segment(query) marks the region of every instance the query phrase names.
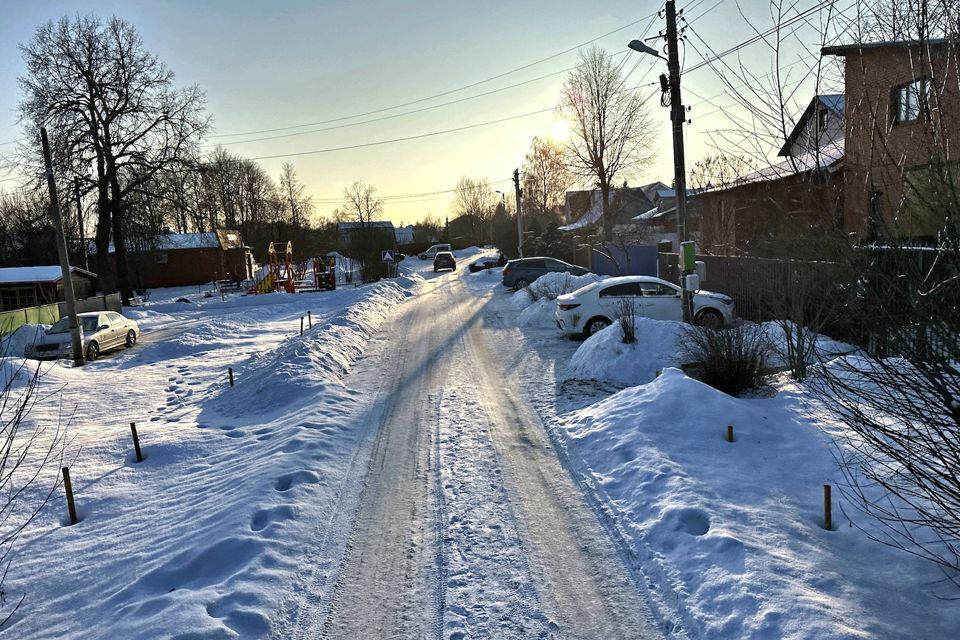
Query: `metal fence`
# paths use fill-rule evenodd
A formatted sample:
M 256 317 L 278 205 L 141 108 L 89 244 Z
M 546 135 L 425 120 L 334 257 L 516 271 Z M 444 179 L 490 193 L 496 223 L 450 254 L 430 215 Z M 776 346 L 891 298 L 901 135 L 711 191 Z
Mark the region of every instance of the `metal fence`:
M 780 300 L 801 288 L 807 292 L 815 292 L 821 285 L 824 291 L 830 291 L 827 282 L 841 278 L 849 278 L 848 268 L 838 263 L 828 262 L 798 261 L 748 257 L 734 257 L 701 255 L 696 258 L 704 263 L 705 273 L 701 280 L 701 289 L 729 295 L 735 302 L 737 316 L 754 321 L 764 321 L 772 318 L 770 301 Z M 674 283 L 679 283 L 679 256 L 675 253 L 659 253 L 659 277 Z

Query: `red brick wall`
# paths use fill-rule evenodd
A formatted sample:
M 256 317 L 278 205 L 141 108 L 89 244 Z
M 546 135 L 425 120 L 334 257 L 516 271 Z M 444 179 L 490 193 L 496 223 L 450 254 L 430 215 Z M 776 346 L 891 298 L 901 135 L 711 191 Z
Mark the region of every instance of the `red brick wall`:
M 878 228 L 882 234 L 918 236 L 927 235 L 929 230 L 918 218 L 918 212 L 910 209 L 909 195 L 905 197 L 903 173 L 928 165 L 932 159 L 960 159 L 960 81 L 957 69 L 957 49 L 941 45 L 928 49 L 916 47 L 892 47 L 848 52 L 845 61 L 846 109 L 846 160 L 847 188 L 845 202 L 845 225 L 848 231 L 869 233 L 873 193 L 880 192 L 876 207 L 885 224 Z M 906 124 L 894 124 L 891 94 L 895 87 L 924 76 L 934 79 L 934 96 L 930 118 Z
M 245 259 L 245 251 L 241 249 L 224 250 L 212 248 L 206 249 L 184 249 L 168 251 L 154 251 L 127 255 L 130 272 L 130 280 L 133 288 L 152 288 L 199 285 L 219 279 L 228 279 L 241 280 L 247 278 Z M 96 256 L 90 256 L 91 269 L 96 271 Z

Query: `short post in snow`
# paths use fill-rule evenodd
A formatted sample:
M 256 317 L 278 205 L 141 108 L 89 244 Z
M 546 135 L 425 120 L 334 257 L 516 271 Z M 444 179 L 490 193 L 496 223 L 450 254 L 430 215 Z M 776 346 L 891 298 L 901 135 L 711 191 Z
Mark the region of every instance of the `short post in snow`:
M 70 476 L 69 469 L 68 467 L 63 467 L 62 470 L 63 483 L 67 502 L 69 516 L 71 525 L 76 525 L 79 521 L 75 505 Z
M 312 313 L 309 309 L 308 312 L 307 316 L 308 322 L 308 328 L 312 328 Z
M 727 441 L 731 443 L 734 442 L 734 429 L 732 425 L 728 425 L 727 428 Z
M 823 485 L 824 507 L 824 528 L 828 530 L 832 530 L 832 516 L 831 485 L 826 484 Z
M 228 367 L 229 384 L 230 388 L 234 386 L 234 378 L 233 371 L 232 367 Z
M 302 336 L 304 331 L 304 318 L 305 317 L 301 316 L 300 321 L 300 336 Z
M 130 425 L 137 463 L 141 463 L 143 460 L 138 434 L 135 422 L 131 422 Z

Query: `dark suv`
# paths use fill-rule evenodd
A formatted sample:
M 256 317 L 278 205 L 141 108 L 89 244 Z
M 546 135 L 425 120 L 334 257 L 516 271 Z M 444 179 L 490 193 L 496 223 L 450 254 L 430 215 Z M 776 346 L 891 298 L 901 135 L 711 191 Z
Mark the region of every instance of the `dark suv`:
M 551 272 L 566 272 L 576 276 L 588 274 L 588 270 L 578 266 L 570 264 L 554 258 L 544 257 L 533 257 L 531 258 L 524 258 L 508 261 L 503 271 L 502 283 L 509 288 L 524 288 L 541 276 Z
M 434 273 L 442 269 L 448 268 L 455 271 L 456 269 L 456 262 L 453 253 L 448 251 L 439 251 L 434 258 L 434 265 L 433 263 Z

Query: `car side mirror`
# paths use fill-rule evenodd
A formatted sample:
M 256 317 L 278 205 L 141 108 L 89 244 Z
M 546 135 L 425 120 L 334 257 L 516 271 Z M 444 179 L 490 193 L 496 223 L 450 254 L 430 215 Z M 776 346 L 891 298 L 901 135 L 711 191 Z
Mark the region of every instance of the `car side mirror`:
M 110 328 L 109 325 L 103 324 L 104 325 L 100 325 L 97 330 L 99 331 L 101 330 L 105 330 Z

